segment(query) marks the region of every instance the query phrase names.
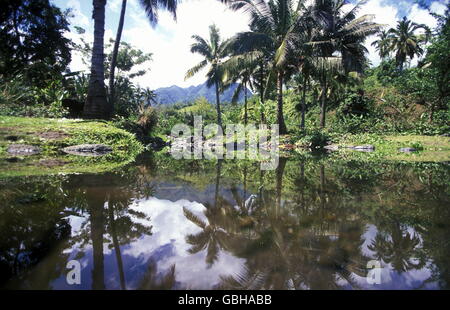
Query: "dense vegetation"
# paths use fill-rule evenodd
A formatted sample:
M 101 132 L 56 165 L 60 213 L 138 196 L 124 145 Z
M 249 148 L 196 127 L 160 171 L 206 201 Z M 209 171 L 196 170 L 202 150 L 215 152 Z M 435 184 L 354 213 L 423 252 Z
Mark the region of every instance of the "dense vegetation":
M 186 73 L 187 79 L 209 64 L 206 83 L 216 90 L 216 102 L 205 102 L 203 97 L 192 102 L 167 106 L 155 104 L 155 93 L 134 83 L 134 78 L 145 74 L 151 62 L 151 52 L 139 50 L 121 40 L 127 2 L 123 3 L 116 40 L 104 43 L 105 0 L 93 0 L 96 35 L 92 45 L 85 42 L 79 45 L 73 43 L 63 34 L 69 30 L 70 11 L 63 12 L 48 0 L 30 1 L 6 1 L 0 17 L 0 114 L 8 116 L 94 118 L 111 120 L 120 127 L 146 136 L 151 132 L 161 136 L 168 135 L 173 125 L 180 122 L 191 124 L 194 115 L 202 115 L 207 123 L 257 123 L 279 124 L 281 134 L 290 134 L 291 142 L 316 140 L 325 143 L 339 140 L 343 135 L 364 133 L 391 134 L 441 135 L 449 133 L 450 71 L 449 57 L 450 39 L 449 7 L 444 16 L 434 15 L 439 24 L 434 30 L 403 17 L 392 30 L 373 22 L 373 16 L 357 14 L 365 1 L 360 1 L 350 10 L 345 9 L 347 0 L 316 0 L 311 2 L 287 0 L 272 1 L 238 0 L 220 0 L 237 14 L 250 13 L 250 31 L 239 33 L 229 39 L 221 38 L 220 29 L 211 24 L 209 38 L 193 35 L 192 52 L 203 56 L 204 60 Z M 145 1 L 141 2 L 152 26 L 158 23 L 158 10 L 167 9 L 176 17 L 177 0 Z M 82 52 L 85 63 L 91 65 L 91 73 L 71 72 L 68 68 L 72 51 Z M 366 39 L 371 35 L 379 35 L 374 44 L 382 60 L 378 66 L 372 67 L 367 58 Z M 220 95 L 232 85 L 238 85 L 234 98 L 244 97 L 244 103 L 220 102 Z M 84 29 L 74 27 L 79 34 L 84 34 Z

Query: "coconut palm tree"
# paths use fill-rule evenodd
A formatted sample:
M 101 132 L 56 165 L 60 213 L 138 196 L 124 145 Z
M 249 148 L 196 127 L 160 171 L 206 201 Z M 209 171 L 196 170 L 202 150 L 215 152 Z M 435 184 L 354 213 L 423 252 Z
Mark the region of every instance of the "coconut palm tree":
M 172 14 L 174 19 L 176 19 L 176 12 L 178 0 L 140 0 L 140 4 L 144 9 L 151 25 L 155 27 L 158 21 L 158 9 L 165 9 Z M 127 4 L 127 0 L 122 0 L 122 5 L 118 28 L 114 45 L 112 56 L 110 72 L 109 79 L 109 88 L 110 100 L 113 105 L 114 99 L 114 81 L 115 71 L 121 38 L 122 36 L 123 29 Z
M 405 63 L 408 57 L 412 60 L 416 56 L 420 56 L 425 52 L 421 46 L 421 45 L 427 42 L 430 34 L 430 29 L 426 25 L 413 22 L 405 17 L 402 20 L 398 21 L 396 28 L 391 28 L 388 32 L 390 36 L 389 40 L 390 44 L 388 50 L 394 52 L 397 64 L 400 71 L 402 71 Z M 417 29 L 423 29 L 426 34 L 418 34 Z
M 269 64 L 271 77 L 276 79 L 277 91 L 277 119 L 280 134 L 286 134 L 287 130 L 284 119 L 283 110 L 283 85 L 285 81 L 288 62 L 288 58 L 292 55 L 295 49 L 293 42 L 297 28 L 299 19 L 302 17 L 303 1 L 299 1 L 295 4 L 296 1 L 292 0 L 264 1 L 262 0 L 220 0 L 225 3 L 233 10 L 249 13 L 250 19 L 250 29 L 253 31 L 239 33 L 235 36 L 234 41 L 235 46 L 238 46 L 242 53 L 259 51 L 264 53 L 270 60 Z M 272 80 L 269 76 L 268 81 Z
M 252 76 L 258 68 L 258 63 L 254 61 L 250 61 L 245 57 L 240 56 L 242 55 L 233 56 L 223 64 L 223 68 L 224 75 L 223 79 L 227 85 L 237 83 L 238 85 L 234 93 L 232 98 L 232 102 L 236 102 L 243 91 L 244 94 L 244 124 L 247 125 L 248 121 L 248 87 L 252 87 Z
M 312 43 L 316 50 L 316 56 L 322 58 L 317 61 L 318 69 L 318 77 L 322 89 L 321 94 L 321 111 L 320 124 L 323 129 L 325 126 L 325 118 L 327 102 L 327 94 L 329 90 L 331 76 L 340 71 L 346 73 L 353 71 L 361 72 L 366 62 L 366 53 L 368 52 L 363 43 L 367 37 L 376 33 L 380 30 L 383 25 L 373 22 L 374 15 L 364 15 L 357 18 L 357 13 L 366 0 L 359 1 L 353 8 L 348 11 L 343 8 L 348 2 L 344 0 L 315 0 L 309 10 L 316 23 L 317 33 Z
M 105 76 L 104 63 L 104 43 L 105 21 L 105 12 L 106 0 L 93 0 L 93 13 L 92 17 L 94 20 L 94 39 L 91 63 L 91 72 L 87 98 L 84 107 L 84 116 L 87 118 L 109 118 L 113 111 L 111 103 L 108 103 L 105 84 L 104 81 Z
M 207 87 L 211 87 L 214 86 L 216 91 L 216 102 L 218 125 L 222 127 L 222 123 L 220 103 L 220 93 L 224 90 L 222 61 L 229 55 L 229 40 L 221 40 L 219 29 L 214 24 L 209 27 L 209 40 L 196 35 L 191 36 L 195 41 L 191 47 L 191 53 L 197 53 L 203 56 L 205 58 L 200 63 L 187 71 L 185 78 L 186 79 L 190 78 L 209 65 L 208 71 L 206 75 L 207 77 Z
M 389 50 L 391 37 L 388 32 L 383 30 L 384 31 L 379 32 L 378 39 L 372 42 L 371 45 L 375 47 L 379 54 L 380 58 L 384 59 L 385 58 L 389 55 L 390 51 Z

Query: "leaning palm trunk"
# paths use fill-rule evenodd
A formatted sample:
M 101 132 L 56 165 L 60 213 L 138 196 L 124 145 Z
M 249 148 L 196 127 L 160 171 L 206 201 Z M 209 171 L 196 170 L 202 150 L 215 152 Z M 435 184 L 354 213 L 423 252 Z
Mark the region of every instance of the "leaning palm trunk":
M 127 0 L 123 0 L 122 2 L 122 6 L 120 18 L 113 51 L 109 78 L 109 99 L 112 106 L 113 107 L 114 107 L 115 97 L 115 90 L 114 85 L 115 75 L 115 71 L 117 63 L 117 58 L 121 39 L 123 30 L 125 16 L 127 3 Z
M 283 73 L 279 71 L 277 78 L 277 90 L 278 94 L 277 101 L 278 108 L 277 115 L 277 119 L 279 127 L 279 133 L 282 134 L 287 134 L 287 129 L 284 121 L 283 108 L 283 88 L 282 90 L 283 82 Z
M 222 126 L 221 110 L 220 107 L 220 95 L 219 84 L 216 80 L 215 84 L 216 92 L 216 103 L 218 124 L 221 128 Z
M 95 25 L 94 26 L 94 39 L 91 66 L 91 73 L 86 103 L 84 107 L 84 118 L 91 118 L 108 119 L 112 113 L 112 108 L 108 103 L 104 79 L 104 50 L 105 12 L 106 0 L 93 0 L 93 17 Z

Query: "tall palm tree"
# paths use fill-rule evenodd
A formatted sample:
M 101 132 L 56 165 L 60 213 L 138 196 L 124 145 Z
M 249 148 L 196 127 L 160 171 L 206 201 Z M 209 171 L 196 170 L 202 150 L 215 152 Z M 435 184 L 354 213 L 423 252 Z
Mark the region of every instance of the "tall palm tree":
M 92 17 L 94 20 L 94 39 L 91 63 L 91 72 L 87 98 L 84 107 L 84 116 L 87 118 L 109 118 L 112 113 L 112 107 L 111 103 L 108 103 L 105 84 L 104 81 L 105 76 L 104 63 L 104 43 L 105 21 L 105 12 L 106 0 L 93 0 L 93 13 Z
M 373 22 L 374 16 L 370 15 L 357 16 L 358 11 L 367 0 L 360 1 L 349 11 L 343 9 L 348 2 L 344 0 L 314 0 L 312 6 L 309 10 L 316 22 L 317 29 L 317 33 L 312 43 L 316 48 L 316 56 L 323 58 L 318 61 L 319 67 L 319 80 L 322 88 L 321 97 L 321 111 L 320 124 L 323 129 L 325 126 L 325 118 L 327 102 L 327 94 L 329 90 L 331 76 L 329 74 L 338 71 L 343 71 L 347 73 L 352 71 L 361 72 L 365 64 L 367 50 L 364 45 L 364 42 L 367 37 L 376 33 L 381 29 L 382 25 Z
M 191 53 L 197 53 L 203 56 L 205 58 L 200 63 L 187 71 L 185 78 L 186 79 L 190 78 L 209 65 L 209 68 L 207 74 L 207 87 L 215 86 L 216 96 L 216 103 L 218 124 L 222 127 L 222 123 L 220 103 L 220 93 L 223 89 L 223 73 L 222 62 L 229 54 L 229 40 L 221 40 L 219 29 L 214 24 L 209 27 L 209 40 L 196 35 L 191 36 L 195 41 L 191 47 Z
M 377 40 L 373 41 L 371 45 L 375 47 L 379 54 L 380 58 L 384 59 L 385 58 L 389 55 L 390 51 L 389 52 L 390 45 L 390 41 L 391 37 L 388 32 L 383 30 L 379 33 L 378 38 Z
M 176 19 L 176 12 L 178 0 L 140 0 L 140 4 L 144 9 L 151 25 L 154 26 L 158 23 L 158 9 L 165 9 L 171 13 L 172 13 L 174 19 Z M 117 62 L 118 53 L 124 25 L 127 2 L 127 0 L 122 0 L 122 5 L 118 28 L 112 56 L 110 72 L 109 79 L 109 91 L 110 95 L 109 98 L 113 105 L 114 102 L 114 82 L 115 70 Z
M 390 40 L 389 51 L 395 52 L 396 61 L 400 71 L 402 71 L 405 63 L 408 57 L 412 60 L 416 56 L 421 56 L 424 51 L 421 45 L 427 42 L 430 32 L 429 28 L 423 24 L 418 24 L 404 17 L 402 20 L 398 21 L 396 28 L 391 28 L 388 32 L 390 36 Z M 425 30 L 425 34 L 420 34 L 416 33 L 419 28 Z
M 250 19 L 250 29 L 253 31 L 238 33 L 234 39 L 236 45 L 244 52 L 262 51 L 267 55 L 270 60 L 271 76 L 276 79 L 277 91 L 277 119 L 280 134 L 287 134 L 287 128 L 284 120 L 283 109 L 283 87 L 286 77 L 286 73 L 288 62 L 288 58 L 294 53 L 293 42 L 303 7 L 303 1 L 298 1 L 297 6 L 294 0 L 281 0 L 275 1 L 253 0 L 220 0 L 225 3 L 233 10 L 249 13 Z
M 258 63 L 254 61 L 248 62 L 246 58 L 239 55 L 230 57 L 223 65 L 223 69 L 224 75 L 223 79 L 226 84 L 230 85 L 234 83 L 239 83 L 234 93 L 232 98 L 232 102 L 236 102 L 243 91 L 244 94 L 244 124 L 247 125 L 248 121 L 248 89 L 249 85 L 252 89 L 252 76 L 258 68 Z

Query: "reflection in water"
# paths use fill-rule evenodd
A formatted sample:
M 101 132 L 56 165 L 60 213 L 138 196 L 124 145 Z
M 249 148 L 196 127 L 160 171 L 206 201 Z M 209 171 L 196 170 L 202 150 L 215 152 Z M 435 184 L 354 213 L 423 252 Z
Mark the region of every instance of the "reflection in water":
M 447 164 L 418 164 L 410 165 L 390 163 L 368 164 L 353 162 L 328 162 L 321 160 L 281 160 L 276 171 L 260 171 L 258 163 L 243 161 L 175 161 L 166 157 L 146 154 L 142 160 L 117 172 L 99 175 L 75 175 L 0 179 L 0 201 L 9 203 L 0 206 L 0 287 L 23 289 L 235 289 L 409 289 L 450 289 L 450 249 L 449 170 Z M 81 285 L 69 286 L 66 281 L 67 262 L 77 260 L 82 264 Z M 380 260 L 382 267 L 382 283 L 375 285 L 366 283 L 367 263 L 371 260 Z

